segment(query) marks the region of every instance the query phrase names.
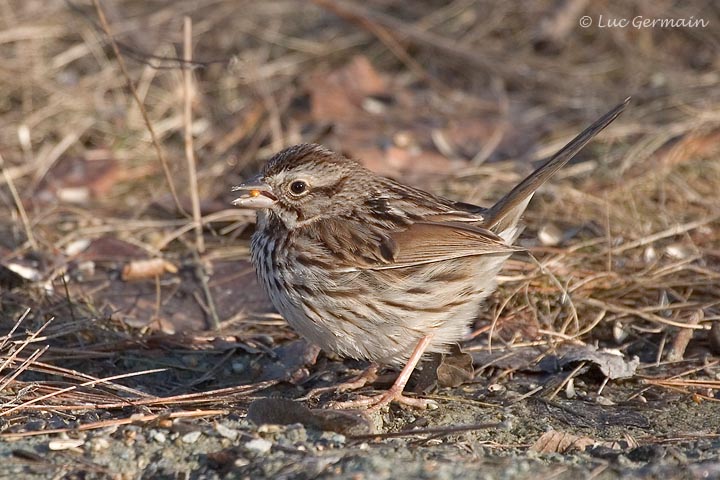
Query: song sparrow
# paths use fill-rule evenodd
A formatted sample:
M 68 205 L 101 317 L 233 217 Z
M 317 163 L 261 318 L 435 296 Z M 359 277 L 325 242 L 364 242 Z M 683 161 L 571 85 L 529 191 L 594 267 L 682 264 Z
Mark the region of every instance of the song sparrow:
M 534 192 L 596 135 L 624 110 L 629 98 L 594 123 L 490 208 L 449 200 L 372 173 L 358 163 L 315 144 L 303 144 L 288 148 L 271 158 L 259 176 L 232 189 L 243 192 L 233 205 L 257 209 L 257 224 L 251 245 L 252 262 L 275 307 L 295 330 L 320 347 L 343 356 L 404 368 L 389 391 L 360 403 L 376 407 L 394 401 L 422 407 L 425 402 L 401 395 L 407 380 L 424 353 L 445 351 L 448 345 L 461 339 L 478 313 L 482 301 L 494 290 L 498 273 L 504 261 L 519 248 L 512 246 L 520 231 L 518 223 Z

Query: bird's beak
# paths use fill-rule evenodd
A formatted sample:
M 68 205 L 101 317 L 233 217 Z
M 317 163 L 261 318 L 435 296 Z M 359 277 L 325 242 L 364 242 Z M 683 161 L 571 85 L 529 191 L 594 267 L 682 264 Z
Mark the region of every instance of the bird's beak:
M 264 209 L 272 207 L 277 201 L 277 197 L 273 194 L 272 189 L 269 185 L 262 181 L 262 178 L 258 176 L 232 188 L 233 192 L 237 191 L 242 192 L 241 196 L 233 200 L 232 204 L 239 207 L 254 209 Z

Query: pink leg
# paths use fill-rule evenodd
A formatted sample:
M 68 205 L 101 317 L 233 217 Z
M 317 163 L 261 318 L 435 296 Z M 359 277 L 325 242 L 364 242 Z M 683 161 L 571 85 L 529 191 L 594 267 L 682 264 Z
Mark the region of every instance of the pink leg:
M 402 393 L 412 373 L 425 352 L 432 338 L 432 335 L 426 335 L 420 339 L 410 356 L 406 364 L 389 390 L 379 395 L 346 402 L 338 402 L 334 406 L 338 408 L 346 408 L 369 407 L 369 411 L 376 411 L 388 403 L 394 402 L 418 408 L 427 408 L 431 402 L 426 400 L 413 398 L 404 396 Z
M 358 375 L 347 381 L 339 384 L 326 387 L 321 387 L 313 389 L 302 398 L 312 398 L 327 392 L 343 392 L 358 389 L 377 380 L 378 365 L 372 363 L 368 368 Z

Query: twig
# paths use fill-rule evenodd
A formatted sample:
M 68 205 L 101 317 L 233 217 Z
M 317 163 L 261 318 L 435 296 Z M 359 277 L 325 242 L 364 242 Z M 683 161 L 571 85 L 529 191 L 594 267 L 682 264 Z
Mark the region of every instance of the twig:
M 0 367 L 0 372 L 2 372 L 6 367 L 12 363 L 15 359 L 23 350 L 26 346 L 34 341 L 38 336 L 54 319 L 53 317 L 46 322 L 36 331 L 26 337 L 24 341 L 20 343 L 20 345 L 5 361 Z M 19 321 L 17 324 L 19 325 Z
M 588 4 L 588 0 L 568 0 L 563 2 L 549 16 L 540 21 L 540 29 L 536 36 L 534 43 L 537 48 L 551 50 L 549 51 L 558 50 L 564 46 L 569 35 L 575 31 L 577 27 L 578 18 Z
M 720 220 L 720 214 L 714 214 L 701 219 L 674 226 L 663 231 L 647 236 L 612 249 L 612 254 L 616 255 L 630 249 L 647 245 L 664 238 L 681 234 L 698 228 L 710 223 Z
M 192 77 L 192 71 L 190 67 L 192 59 L 192 19 L 188 16 L 184 16 L 184 46 L 183 50 L 184 54 L 183 74 L 184 86 L 183 90 L 184 96 L 184 140 L 185 154 L 187 162 L 190 194 L 192 207 L 192 214 L 195 227 L 195 238 L 197 251 L 202 254 L 205 250 L 198 187 L 196 161 L 193 148 L 192 125 L 192 102 L 193 98 Z
M 212 379 L 213 375 L 224 366 L 228 359 L 229 359 L 236 354 L 237 350 L 236 348 L 232 348 L 211 368 L 198 378 L 197 378 L 186 384 L 177 387 L 169 393 L 174 393 L 181 390 L 187 391 L 200 384 L 208 380 Z
M 487 429 L 496 428 L 503 428 L 506 424 L 503 422 L 494 422 L 492 423 L 484 423 L 452 426 L 448 427 L 436 427 L 424 428 L 406 431 L 372 434 L 352 435 L 348 438 L 355 440 L 365 440 L 397 438 L 429 434 L 432 435 L 441 435 Z
M 19 318 L 8 333 L 2 337 L 0 344 L 0 352 L 2 350 L 13 335 L 19 326 L 25 319 L 29 314 L 31 310 L 30 308 L 27 308 Z M 2 370 L 0 367 L 0 371 Z
M 38 245 L 32 232 L 32 227 L 21 199 L 11 177 L 7 173 L 5 169 L 5 163 L 1 154 L 0 156 L 0 169 L 2 170 L 3 176 L 12 196 L 21 219 L 28 240 L 33 250 L 38 250 Z
M 585 367 L 586 363 L 585 361 L 581 361 L 576 368 L 572 370 L 554 390 L 545 398 L 548 400 L 554 399 L 557 394 L 577 375 L 579 371 Z
M 23 362 L 12 374 L 6 377 L 0 385 L 0 392 L 4 391 L 7 386 L 16 378 L 30 366 L 34 361 L 45 353 L 49 349 L 49 345 L 45 345 L 43 348 L 37 349 L 26 359 Z
M 421 79 L 426 81 L 435 82 L 433 78 L 429 76 L 425 69 L 413 58 L 391 32 L 388 28 L 371 21 L 368 18 L 358 17 L 357 20 L 362 26 L 376 36 L 378 40 L 382 43 L 411 71 Z
M 109 40 L 121 71 L 125 79 L 134 99 L 137 104 L 149 133 L 158 158 L 160 160 L 165 176 L 167 182 L 177 209 L 180 213 L 187 216 L 187 212 L 183 208 L 178 197 L 172 178 L 168 163 L 157 137 L 147 112 L 140 98 L 133 82 L 130 76 L 118 46 L 112 34 L 104 13 L 98 0 L 92 0 L 102 27 Z
M 638 309 L 615 304 L 591 297 L 580 299 L 580 302 L 616 313 L 632 315 L 642 318 L 648 321 L 686 329 L 705 330 L 709 330 L 709 326 L 691 324 L 678 322 L 664 318 L 658 315 L 651 314 Z
M 237 396 L 245 396 L 278 384 L 280 380 L 269 380 L 261 382 L 217 389 L 208 391 L 162 397 L 124 398 L 119 401 L 103 403 L 99 401 L 67 404 L 36 404 L 41 400 L 63 394 L 93 382 L 88 382 L 52 392 L 15 407 L 14 409 L 66 411 L 91 410 L 105 410 L 120 409 L 130 407 L 178 407 L 182 405 L 199 405 L 213 403 L 218 404 L 227 403 Z M 121 375 L 93 381 L 94 383 L 148 373 L 152 373 L 158 370 L 153 370 Z
M 216 330 L 220 330 L 221 324 L 212 293 L 208 284 L 208 276 L 206 273 L 204 265 L 202 260 L 197 252 L 192 252 L 195 262 L 195 274 L 202 288 L 202 290 L 207 302 L 207 307 L 209 311 L 212 327 Z
M 169 414 L 164 413 L 160 414 L 136 415 L 121 419 L 114 419 L 106 420 L 80 425 L 75 428 L 69 428 L 47 429 L 15 433 L 10 433 L 0 434 L 0 438 L 10 439 L 15 438 L 21 438 L 30 436 L 54 434 L 75 431 L 83 431 L 94 430 L 109 427 L 140 423 L 146 423 L 160 419 L 193 418 L 211 416 L 228 415 L 228 410 L 201 410 L 199 411 L 173 412 Z
M 495 314 L 492 321 L 488 335 L 488 351 L 492 351 L 492 341 L 495 330 L 501 314 L 515 295 L 526 286 L 522 283 L 509 295 L 505 298 Z
M 408 24 L 387 14 L 369 9 L 358 3 L 353 3 L 342 0 L 312 0 L 315 4 L 341 17 L 358 24 L 367 30 L 369 25 L 375 24 L 403 36 L 415 44 L 423 46 L 441 54 L 451 56 L 463 61 L 468 64 L 508 79 L 521 77 L 528 80 L 541 81 L 538 76 L 531 78 L 509 65 L 494 61 L 482 56 L 476 50 L 461 44 L 457 40 L 444 37 L 424 30 L 414 25 Z M 369 29 L 371 33 L 378 34 L 375 30 Z
M 60 276 L 63 284 L 66 301 L 67 301 L 70 315 L 74 324 L 77 320 L 75 314 L 73 305 L 68 286 L 66 277 L 67 277 L 66 273 L 62 273 Z
M 87 381 L 88 380 L 96 380 L 96 378 L 81 372 L 60 367 L 59 366 L 37 361 L 35 361 L 32 366 L 32 371 L 45 373 L 54 376 L 62 376 L 70 379 Z M 133 388 L 118 384 L 106 379 L 103 385 L 112 389 L 123 392 L 143 398 L 150 398 L 154 396 Z
M 144 375 L 166 371 L 166 368 L 161 368 L 136 372 L 132 372 L 94 380 L 75 385 L 43 395 L 16 406 L 0 413 L 0 417 L 6 416 L 15 411 L 24 409 L 43 400 L 63 394 L 82 387 L 91 386 L 104 383 L 108 381 L 137 376 Z M 122 405 L 129 406 L 132 402 L 129 400 Z
M 561 303 L 565 304 L 566 302 L 569 307 L 572 315 L 562 326 L 560 333 L 565 334 L 567 328 L 570 320 L 574 322 L 576 333 L 580 331 L 580 324 L 576 308 L 568 290 L 550 270 L 546 269 L 544 265 L 540 262 L 537 259 L 532 253 L 527 252 L 529 256 L 539 269 L 540 269 L 541 273 L 547 275 L 550 280 L 562 293 L 562 299 Z
M 501 117 L 490 136 L 481 149 L 471 160 L 471 164 L 476 167 L 480 166 L 488 160 L 492 154 L 496 151 L 508 130 L 509 124 L 509 99 L 507 94 L 507 90 L 501 78 L 495 77 L 492 82 L 492 88 L 497 92 L 498 98 L 498 111 Z

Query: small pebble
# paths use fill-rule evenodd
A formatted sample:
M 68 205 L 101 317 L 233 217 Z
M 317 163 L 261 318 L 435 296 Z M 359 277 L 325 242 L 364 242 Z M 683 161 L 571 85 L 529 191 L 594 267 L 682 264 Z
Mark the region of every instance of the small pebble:
M 563 238 L 563 232 L 556 226 L 552 224 L 546 224 L 539 230 L 538 234 L 538 238 L 543 246 L 554 246 L 559 245 Z
M 110 443 L 107 438 L 99 437 L 98 438 L 94 438 L 91 442 L 91 449 L 96 452 L 97 452 L 108 449 L 110 447 Z
M 283 426 L 275 424 L 263 424 L 258 427 L 257 431 L 260 433 L 277 433 L 282 431 L 283 430 Z
M 232 372 L 236 374 L 243 373 L 247 368 L 247 364 L 243 361 L 237 360 L 239 361 L 233 361 L 231 364 L 231 368 Z
M 166 440 L 166 436 L 162 431 L 156 430 L 152 430 L 150 433 L 150 438 L 156 442 L 159 443 L 164 443 Z
M 245 444 L 245 448 L 252 451 L 262 454 L 267 453 L 272 447 L 272 442 L 267 440 L 258 438 L 259 439 L 254 439 L 250 441 Z
M 194 431 L 186 434 L 181 437 L 181 441 L 184 443 L 191 444 L 197 441 L 203 432 L 199 431 Z
M 50 441 L 48 445 L 49 450 L 57 451 L 71 449 L 81 446 L 86 442 L 82 439 L 75 439 L 69 438 L 67 439 L 61 439 Z
M 338 446 L 343 445 L 346 441 L 345 435 L 339 433 L 331 432 L 327 432 L 327 435 L 323 434 L 323 438 L 327 438 L 328 443 L 331 445 Z
M 215 427 L 218 434 L 223 437 L 232 440 L 236 439 L 240 433 L 238 431 L 230 428 L 220 423 L 218 423 Z
M 600 405 L 608 406 L 612 406 L 616 403 L 606 397 L 600 395 L 596 397 L 595 402 Z
M 689 248 L 688 249 L 685 245 L 678 243 L 677 243 L 666 246 L 666 254 L 670 257 L 677 260 L 681 260 L 689 257 L 692 253 Z

